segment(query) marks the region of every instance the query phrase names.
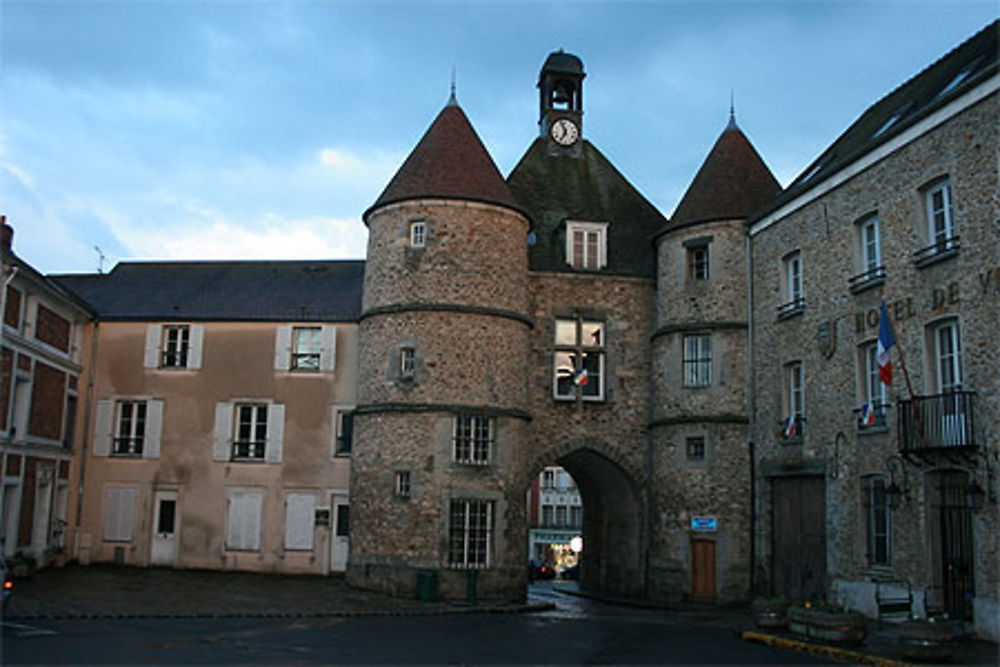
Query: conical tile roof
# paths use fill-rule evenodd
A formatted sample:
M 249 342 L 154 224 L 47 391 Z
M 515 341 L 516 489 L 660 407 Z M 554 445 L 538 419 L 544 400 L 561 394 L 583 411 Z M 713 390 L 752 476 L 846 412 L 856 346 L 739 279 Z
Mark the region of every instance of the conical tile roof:
M 764 206 L 781 191 L 781 187 L 761 157 L 732 118 L 729 124 L 717 140 L 676 209 L 668 226 L 669 229 L 715 220 L 746 218 Z
M 465 114 L 457 104 L 449 103 L 439 114 L 377 200 L 364 214 L 365 219 L 375 209 L 391 203 L 412 199 L 435 198 L 470 200 L 497 204 L 521 211 L 502 176 Z

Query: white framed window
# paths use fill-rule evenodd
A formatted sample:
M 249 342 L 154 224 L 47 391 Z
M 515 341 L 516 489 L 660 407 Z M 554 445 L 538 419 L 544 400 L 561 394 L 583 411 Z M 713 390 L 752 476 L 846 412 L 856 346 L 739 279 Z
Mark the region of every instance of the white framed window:
M 393 488 L 393 493 L 396 498 L 408 499 L 411 494 L 411 475 L 410 471 L 397 471 L 394 473 Z
M 275 370 L 310 373 L 315 372 L 327 372 L 335 370 L 336 352 L 336 325 L 328 325 L 304 324 L 302 325 L 281 325 L 276 328 L 275 337 L 274 366 Z
M 409 231 L 410 233 L 410 246 L 416 248 L 422 248 L 426 246 L 427 234 L 427 229 L 426 222 L 421 220 L 422 221 L 414 221 L 410 223 Z
M 555 489 L 555 470 L 547 469 L 543 471 L 543 489 Z
M 557 400 L 574 400 L 579 394 L 584 401 L 604 401 L 605 355 L 605 324 L 602 322 L 578 319 L 556 319 L 555 323 L 553 376 L 553 394 Z
M 451 500 L 449 520 L 449 565 L 455 568 L 474 569 L 488 568 L 491 563 L 491 548 L 493 524 L 493 501 L 474 499 Z
M 278 463 L 282 461 L 283 451 L 284 417 L 284 405 L 270 402 L 266 400 L 255 400 L 251 399 L 217 403 L 215 425 L 213 440 L 213 459 L 217 461 L 261 462 Z
M 494 439 L 494 418 L 482 415 L 464 414 L 455 415 L 453 422 L 453 460 L 457 463 L 473 465 L 486 465 L 490 463 Z
M 598 270 L 606 266 L 606 249 L 607 223 L 567 222 L 566 248 L 565 250 L 568 264 L 577 269 Z
M 332 420 L 334 435 L 334 456 L 342 457 L 351 455 L 353 438 L 353 426 L 354 406 L 334 406 L 332 410 Z
M 264 492 L 257 490 L 229 489 L 227 503 L 227 526 L 225 548 L 230 551 L 260 551 L 260 536 L 261 518 Z
M 204 331 L 203 325 L 187 324 L 149 324 L 147 328 L 145 347 L 144 367 L 176 370 L 201 368 Z
M 136 488 L 124 486 L 111 486 L 106 489 L 105 504 L 104 541 L 117 542 L 131 542 L 133 535 L 135 498 L 137 494 Z
M 286 551 L 312 551 L 314 546 L 314 534 L 316 503 L 316 497 L 313 493 L 289 492 L 285 498 L 285 534 L 284 547 Z
M 709 277 L 709 243 L 687 246 L 687 255 L 688 277 L 690 281 L 707 281 Z
M 952 248 L 951 242 L 955 236 L 951 189 L 949 179 L 943 179 L 926 188 L 924 195 L 928 228 L 928 242 L 938 252 Z
M 411 347 L 401 347 L 399 353 L 399 360 L 400 376 L 406 378 L 412 378 L 415 373 L 416 363 L 415 348 Z
M 779 316 L 786 316 L 800 312 L 804 307 L 803 276 L 802 256 L 800 251 L 793 251 L 785 256 L 782 261 L 782 274 L 783 302 L 779 307 Z
M 867 428 L 873 426 L 885 426 L 888 395 L 888 387 L 881 381 L 877 356 L 877 342 L 870 342 L 861 346 L 859 368 L 861 372 L 863 388 L 863 405 L 860 411 L 859 428 Z
M 688 387 L 706 387 L 712 384 L 712 337 L 708 333 L 686 334 L 683 338 L 683 386 Z
M 857 273 L 849 279 L 849 284 L 851 291 L 856 293 L 884 282 L 886 272 L 882 261 L 881 246 L 881 223 L 877 214 L 869 214 L 855 223 Z
M 797 361 L 786 364 L 783 370 L 784 376 L 783 400 L 785 420 L 783 425 L 785 437 L 790 438 L 802 437 L 802 423 L 805 412 L 804 371 L 802 362 Z
M 932 327 L 934 348 L 935 370 L 937 384 L 936 389 L 939 394 L 953 393 L 962 389 L 962 379 L 961 340 L 958 320 L 948 320 Z
M 862 478 L 862 499 L 865 512 L 866 540 L 866 559 L 869 567 L 889 567 L 892 561 L 891 536 L 891 515 L 887 491 L 889 484 L 888 478 L 884 475 L 870 475 Z
M 163 420 L 164 402 L 159 399 L 131 397 L 116 399 L 102 399 L 97 402 L 94 436 L 93 456 L 131 457 L 151 459 L 159 458 Z

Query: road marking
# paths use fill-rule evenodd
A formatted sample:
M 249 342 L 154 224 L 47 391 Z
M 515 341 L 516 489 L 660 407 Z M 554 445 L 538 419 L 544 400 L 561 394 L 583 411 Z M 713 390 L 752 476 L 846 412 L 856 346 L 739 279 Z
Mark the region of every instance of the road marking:
M 27 637 L 53 635 L 58 634 L 57 631 L 40 628 L 33 626 L 8 622 L 0 622 L 0 624 L 4 629 L 8 628 L 15 629 L 17 637 Z

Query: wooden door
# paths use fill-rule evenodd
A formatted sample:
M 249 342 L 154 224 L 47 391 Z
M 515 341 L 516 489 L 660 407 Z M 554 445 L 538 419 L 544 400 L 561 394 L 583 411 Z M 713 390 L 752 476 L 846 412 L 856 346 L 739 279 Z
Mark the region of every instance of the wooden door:
M 826 552 L 825 529 L 826 522 L 824 478 L 817 476 L 772 478 L 771 483 L 772 514 L 771 525 L 772 548 L 771 569 L 773 594 L 786 597 L 795 602 L 817 598 L 826 593 Z
M 716 546 L 714 541 L 702 539 L 696 539 L 691 541 L 692 566 L 691 570 L 692 584 L 691 596 L 694 601 L 705 602 L 715 602 L 716 596 Z

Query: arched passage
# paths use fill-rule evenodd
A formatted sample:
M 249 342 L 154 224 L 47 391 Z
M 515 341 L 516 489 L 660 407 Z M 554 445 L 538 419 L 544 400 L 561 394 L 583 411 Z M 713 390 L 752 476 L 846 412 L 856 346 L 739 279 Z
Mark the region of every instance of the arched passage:
M 580 447 L 556 458 L 554 462 L 564 468 L 575 480 L 582 499 L 583 509 L 583 550 L 580 572 L 580 586 L 583 590 L 611 596 L 641 597 L 644 593 L 643 540 L 644 508 L 638 485 L 632 474 L 602 453 L 590 447 Z M 544 468 L 543 464 L 538 466 L 532 479 Z

